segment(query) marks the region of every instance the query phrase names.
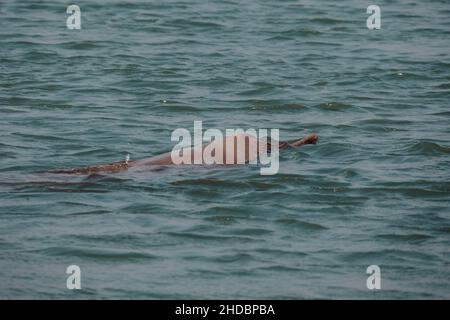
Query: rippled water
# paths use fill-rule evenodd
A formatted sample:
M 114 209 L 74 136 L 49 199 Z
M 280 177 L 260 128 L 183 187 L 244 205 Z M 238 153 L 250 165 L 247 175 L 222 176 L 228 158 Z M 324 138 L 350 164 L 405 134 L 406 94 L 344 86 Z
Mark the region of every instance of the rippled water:
M 4 1 L 0 5 L 0 152 L 0 298 L 410 298 L 449 298 L 450 190 L 450 114 L 449 1 L 377 1 L 383 13 L 381 31 L 366 29 L 366 1 L 135 1 L 81 2 L 82 30 L 66 29 L 66 1 Z M 282 153 L 279 175 L 262 177 L 256 167 L 174 169 L 144 173 L 126 173 L 80 177 L 54 177 L 38 173 L 47 170 L 122 161 L 128 153 L 133 160 L 171 150 L 170 133 L 178 127 L 192 129 L 194 120 L 203 120 L 205 128 L 281 128 L 281 138 L 288 141 L 315 131 L 321 138 L 318 145 Z M 82 290 L 75 292 L 66 289 L 66 267 L 72 264 L 81 266 Z M 366 289 L 366 268 L 373 263 L 381 268 L 382 290 L 374 292 Z

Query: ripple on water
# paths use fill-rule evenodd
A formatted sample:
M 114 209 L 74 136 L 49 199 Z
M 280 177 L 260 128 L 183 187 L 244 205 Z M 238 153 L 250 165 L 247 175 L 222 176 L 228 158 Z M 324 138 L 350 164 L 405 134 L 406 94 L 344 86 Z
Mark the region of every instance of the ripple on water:
M 449 296 L 448 264 L 449 204 L 448 157 L 450 153 L 448 95 L 450 84 L 447 13 L 440 1 L 389 2 L 392 18 L 381 32 L 366 30 L 365 13 L 346 1 L 329 1 L 326 9 L 321 1 L 157 1 L 115 1 L 108 5 L 93 2 L 82 10 L 83 30 L 66 30 L 64 23 L 65 11 L 49 1 L 1 1 L 2 33 L 0 40 L 0 173 L 0 298 L 61 298 L 61 269 L 69 263 L 77 263 L 93 277 L 75 297 L 164 299 L 191 298 L 374 298 L 365 288 L 365 268 L 378 263 L 392 288 L 376 293 L 379 298 L 445 298 Z M 123 160 L 126 154 L 141 158 L 172 150 L 171 133 L 176 128 L 192 128 L 193 120 L 203 120 L 205 128 L 279 128 L 282 140 L 292 140 L 311 132 L 319 134 L 319 144 L 281 151 L 279 174 L 261 177 L 258 167 L 138 170 L 121 173 L 84 176 L 43 174 L 49 170 L 86 166 Z M 406 23 L 413 18 L 417 26 Z
M 281 218 L 283 219 L 278 219 L 274 221 L 282 226 L 284 226 L 290 228 L 303 230 L 308 231 L 317 231 L 324 230 L 328 229 L 328 228 L 320 224 L 302 221 L 297 219 L 291 218 Z
M 329 102 L 331 103 L 323 103 L 318 105 L 317 107 L 322 110 L 329 111 L 345 111 L 350 109 L 354 107 L 348 104 L 333 102 Z
M 441 145 L 435 142 L 425 141 L 421 141 L 416 143 L 405 148 L 405 152 L 412 154 L 418 155 L 431 156 L 447 155 L 450 154 L 450 147 L 444 146 Z
M 391 241 L 411 243 L 420 243 L 424 242 L 433 238 L 433 236 L 425 234 L 381 234 L 376 236 L 379 238 L 384 239 Z
M 161 257 L 148 253 L 141 251 L 133 251 L 121 250 L 106 248 L 78 247 L 58 246 L 56 247 L 51 247 L 43 249 L 34 250 L 31 252 L 52 256 L 57 256 L 76 257 L 81 259 L 85 259 L 97 261 L 113 261 L 122 262 L 126 261 L 147 260 L 161 259 Z

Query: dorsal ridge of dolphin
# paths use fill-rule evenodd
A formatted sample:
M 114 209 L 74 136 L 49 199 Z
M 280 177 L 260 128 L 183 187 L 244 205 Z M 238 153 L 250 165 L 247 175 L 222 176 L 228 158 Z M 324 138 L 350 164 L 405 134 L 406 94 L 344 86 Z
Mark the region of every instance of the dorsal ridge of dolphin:
M 171 152 L 170 152 L 152 157 L 139 160 L 130 160 L 128 156 L 126 160 L 107 164 L 95 166 L 69 169 L 50 170 L 49 173 L 62 174 L 89 175 L 103 172 L 108 173 L 116 173 L 121 172 L 133 167 L 144 166 L 179 166 L 173 163 L 172 159 Z M 310 134 L 295 142 L 277 141 L 272 140 L 270 143 L 266 142 L 266 150 L 270 152 L 274 143 L 278 143 L 279 149 L 296 148 L 309 144 L 316 144 L 318 140 L 318 136 L 315 134 Z M 238 150 L 235 153 L 235 161 L 232 163 L 227 163 L 224 165 L 233 165 L 240 164 L 236 162 L 239 152 L 243 152 L 246 162 L 253 157 L 255 156 L 247 147 L 242 150 Z M 245 135 L 246 146 L 248 146 L 250 139 L 257 139 L 252 136 Z M 205 147 L 214 142 L 203 145 L 199 152 L 203 151 Z M 226 139 L 233 138 L 237 140 L 238 136 L 224 138 L 224 144 Z M 195 147 L 191 147 L 190 150 L 193 151 Z M 225 151 L 224 158 L 227 156 Z

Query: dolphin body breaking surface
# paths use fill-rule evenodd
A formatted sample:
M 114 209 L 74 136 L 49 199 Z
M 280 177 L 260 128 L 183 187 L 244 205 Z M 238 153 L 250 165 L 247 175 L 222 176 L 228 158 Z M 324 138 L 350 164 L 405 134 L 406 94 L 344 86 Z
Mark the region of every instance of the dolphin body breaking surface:
M 208 165 L 212 163 L 213 159 L 204 157 L 204 152 L 206 148 L 212 150 L 211 155 L 215 158 L 215 151 L 221 148 L 223 151 L 221 164 L 214 165 L 233 165 L 246 164 L 257 159 L 261 152 L 270 153 L 273 148 L 272 145 L 277 144 L 279 150 L 291 147 L 296 148 L 308 144 L 316 144 L 319 137 L 315 134 L 308 135 L 302 139 L 290 143 L 285 141 L 281 142 L 273 140 L 270 143 L 265 140 L 258 139 L 251 135 L 245 134 L 240 135 L 230 136 L 199 146 L 182 148 L 178 151 L 179 155 L 190 157 L 191 161 L 188 165 Z M 174 163 L 173 158 L 173 152 L 168 152 L 163 154 L 139 160 L 126 160 L 113 163 L 95 166 L 69 169 L 55 170 L 47 171 L 50 173 L 61 174 L 88 175 L 100 173 L 116 173 L 135 168 L 142 169 L 148 168 L 149 169 L 161 167 L 186 165 L 186 163 Z M 195 159 L 202 159 L 202 163 L 196 163 Z M 239 139 L 244 142 L 240 147 L 238 143 Z

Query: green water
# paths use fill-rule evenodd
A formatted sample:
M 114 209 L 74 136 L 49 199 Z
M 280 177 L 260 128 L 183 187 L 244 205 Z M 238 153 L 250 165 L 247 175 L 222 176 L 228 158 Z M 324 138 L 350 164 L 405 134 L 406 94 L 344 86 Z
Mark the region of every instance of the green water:
M 260 298 L 362 298 L 366 299 L 449 298 L 450 238 L 450 114 L 449 1 L 376 1 L 382 12 L 382 29 L 370 31 L 366 26 L 368 1 L 104 1 L 75 1 L 81 8 L 82 30 L 67 30 L 66 1 L 6 1 L 0 2 L 0 298 L 135 298 L 139 299 Z M 320 137 L 319 144 L 281 153 L 279 174 L 261 177 L 258 167 L 171 169 L 153 172 L 104 174 L 87 177 L 65 177 L 39 174 L 47 170 L 99 164 L 151 156 L 171 150 L 170 133 L 177 128 L 193 129 L 193 120 L 202 120 L 204 128 L 279 128 L 282 140 L 296 139 L 314 131 Z M 66 267 L 74 264 L 81 267 L 82 290 L 66 289 Z M 366 269 L 370 264 L 381 267 L 382 290 L 368 290 Z

